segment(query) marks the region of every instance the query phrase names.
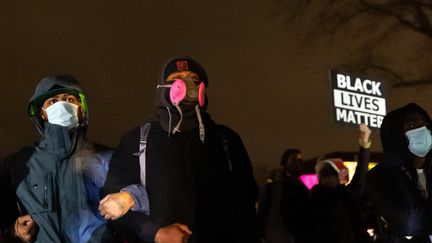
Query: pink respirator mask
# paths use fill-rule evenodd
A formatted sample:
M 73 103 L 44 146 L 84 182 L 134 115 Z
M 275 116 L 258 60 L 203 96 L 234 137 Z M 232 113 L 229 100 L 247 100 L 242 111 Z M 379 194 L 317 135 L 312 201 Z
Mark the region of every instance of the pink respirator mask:
M 162 85 L 158 85 L 157 88 L 163 87 L 170 88 L 170 90 L 169 94 L 170 100 L 173 105 L 178 106 L 186 97 L 187 91 L 187 87 L 186 82 L 180 79 L 176 79 L 172 84 Z M 197 93 L 197 97 L 198 103 L 200 107 L 203 107 L 205 102 L 205 86 L 203 82 L 199 82 L 201 83 L 197 86 L 198 92 L 195 93 Z

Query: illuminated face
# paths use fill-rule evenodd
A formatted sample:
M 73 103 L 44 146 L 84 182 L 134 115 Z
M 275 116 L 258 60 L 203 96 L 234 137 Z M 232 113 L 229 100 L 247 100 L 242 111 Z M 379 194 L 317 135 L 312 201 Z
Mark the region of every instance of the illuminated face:
M 74 104 L 78 106 L 82 106 L 81 105 L 80 99 L 76 96 L 68 93 L 60 93 L 62 94 L 57 94 L 45 100 L 41 108 L 40 112 L 42 119 L 47 120 L 48 116 L 46 112 L 45 111 L 47 108 L 59 101 L 66 101 L 70 103 Z M 82 117 L 82 113 L 81 109 L 78 109 L 78 116 L 80 119 L 80 121 Z
M 196 103 L 198 100 L 198 86 L 200 83 L 199 77 L 196 73 L 189 71 L 178 71 L 180 72 L 175 72 L 170 74 L 165 80 L 167 84 L 172 84 L 175 80 L 180 79 L 184 81 L 185 82 L 187 91 L 186 92 L 186 96 L 184 100 L 185 102 L 183 103 L 189 103 L 187 102 Z
M 408 145 L 408 148 L 412 154 L 414 154 L 416 158 L 414 162 L 417 168 L 423 168 L 424 164 L 424 158 L 429 152 L 431 148 L 432 144 L 432 139 L 430 129 L 430 125 L 428 121 L 427 117 L 418 111 L 414 110 L 410 110 L 403 116 L 403 129 L 405 133 L 405 138 Z

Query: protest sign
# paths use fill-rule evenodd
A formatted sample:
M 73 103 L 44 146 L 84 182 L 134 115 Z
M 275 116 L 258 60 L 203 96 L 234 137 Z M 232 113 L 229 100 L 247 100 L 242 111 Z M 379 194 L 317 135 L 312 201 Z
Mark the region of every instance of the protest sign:
M 383 82 L 358 76 L 354 74 L 342 73 L 332 70 L 330 70 L 330 77 L 333 100 L 333 114 L 336 123 L 345 123 L 355 125 L 362 123 L 374 128 L 379 128 L 386 113 L 386 101 Z

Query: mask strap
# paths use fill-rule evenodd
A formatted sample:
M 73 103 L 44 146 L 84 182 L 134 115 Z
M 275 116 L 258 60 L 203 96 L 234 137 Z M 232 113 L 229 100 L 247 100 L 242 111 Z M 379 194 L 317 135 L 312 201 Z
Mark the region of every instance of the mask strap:
M 203 143 L 204 142 L 205 136 L 205 129 L 203 124 L 202 119 L 199 108 L 199 104 L 195 105 L 195 109 L 199 123 L 199 131 L 200 139 Z
M 171 88 L 172 86 L 172 84 L 160 84 L 156 86 L 158 87 L 156 88 Z
M 169 117 L 168 130 L 168 137 L 170 137 L 171 130 L 171 126 L 172 120 L 171 113 L 169 107 L 164 107 L 167 109 Z
M 177 105 L 175 105 L 176 109 L 178 110 L 180 115 L 180 119 L 176 126 L 174 128 L 172 133 L 175 134 L 176 132 L 180 132 L 180 130 L 179 129 L 182 122 L 182 112 L 181 108 Z

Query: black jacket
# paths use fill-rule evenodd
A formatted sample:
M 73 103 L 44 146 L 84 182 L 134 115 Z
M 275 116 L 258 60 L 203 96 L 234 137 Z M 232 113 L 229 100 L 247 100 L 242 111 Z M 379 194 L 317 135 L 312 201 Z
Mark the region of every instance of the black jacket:
M 355 173 L 351 181 L 348 185 L 338 185 L 335 190 L 331 190 L 319 185 L 312 187 L 311 195 L 313 213 L 316 224 L 315 230 L 319 238 L 318 242 L 327 243 L 343 243 L 347 242 L 354 243 L 360 243 L 371 242 L 371 238 L 368 236 L 366 224 L 364 217 L 367 211 L 365 205 L 365 201 L 363 196 L 365 185 L 365 178 L 368 170 L 368 166 L 370 155 L 369 149 L 360 148 L 358 161 Z
M 153 242 L 155 234 L 159 228 L 176 222 L 188 225 L 193 233 L 189 242 L 205 243 L 218 242 L 257 242 L 254 204 L 257 198 L 257 190 L 250 161 L 243 145 L 238 135 L 227 127 L 215 125 L 207 115 L 203 112 L 206 131 L 205 142 L 200 141 L 197 129 L 169 135 L 160 125 L 158 121 L 152 122 L 147 140 L 146 159 L 146 188 L 150 204 L 150 216 L 137 212 L 128 212 L 122 219 L 112 222 L 118 227 L 125 227 L 135 232 L 142 241 Z M 103 190 L 103 194 L 113 193 L 128 185 L 140 183 L 140 172 L 139 159 L 135 154 L 139 149 L 140 130 L 138 126 L 124 135 L 111 160 L 107 180 Z
M 432 194 L 431 179 L 431 151 L 426 157 L 426 161 L 424 170 L 427 182 L 427 197 L 420 190 L 416 171 L 412 160 L 414 155 L 411 154 L 408 149 L 408 143 L 404 135 L 402 123 L 403 118 L 407 111 L 412 110 L 418 111 L 426 117 L 430 128 L 432 123 L 429 117 L 423 109 L 414 104 L 410 104 L 387 114 L 381 126 L 381 139 L 385 155 L 385 159 L 368 173 L 367 180 L 367 193 L 372 203 L 379 220 L 381 228 L 380 237 L 381 242 L 429 242 L 429 235 L 432 235 L 432 207 L 431 198 Z M 408 241 L 405 236 L 414 236 Z
M 280 178 L 265 185 L 262 191 L 258 208 L 258 222 L 260 234 L 264 242 L 273 243 L 308 242 L 310 236 L 309 231 L 308 222 L 310 218 L 310 205 L 308 191 L 306 187 L 297 177 L 282 175 Z

